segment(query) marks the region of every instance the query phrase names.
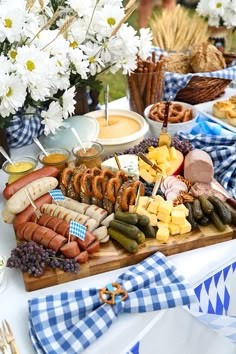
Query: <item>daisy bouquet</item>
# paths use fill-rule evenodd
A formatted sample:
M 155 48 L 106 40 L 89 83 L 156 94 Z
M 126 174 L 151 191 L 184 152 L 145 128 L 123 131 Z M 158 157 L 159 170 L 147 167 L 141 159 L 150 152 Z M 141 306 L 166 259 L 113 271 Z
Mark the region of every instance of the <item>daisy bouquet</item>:
M 201 16 L 203 16 L 208 19 L 208 22 L 209 26 L 219 27 L 220 26 L 224 26 L 228 28 L 232 28 L 236 26 L 236 0 L 200 0 L 198 4 L 196 9 L 197 13 Z
M 11 121 L 23 109 L 25 115 L 29 115 L 36 110 L 40 109 L 41 119 L 45 134 L 54 133 L 61 125 L 64 120 L 74 113 L 76 87 L 87 85 L 94 88 L 99 82 L 99 73 L 106 71 L 114 73 L 121 69 L 124 75 L 130 74 L 137 67 L 137 55 L 144 59 L 148 56 L 152 38 L 149 30 L 142 29 L 139 34 L 125 22 L 136 6 L 135 0 L 131 0 L 124 9 L 121 0 L 16 0 L 0 0 L 0 128 L 8 127 Z

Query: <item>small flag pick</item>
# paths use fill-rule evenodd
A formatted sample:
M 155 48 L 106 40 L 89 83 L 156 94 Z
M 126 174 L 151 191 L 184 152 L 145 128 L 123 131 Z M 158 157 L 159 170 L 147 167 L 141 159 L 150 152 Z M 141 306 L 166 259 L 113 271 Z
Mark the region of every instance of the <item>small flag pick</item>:
M 65 198 L 60 189 L 53 189 L 55 190 L 50 190 L 49 193 L 53 199 L 54 201 L 65 200 Z
M 71 234 L 81 239 L 82 240 L 86 239 L 85 238 L 85 236 L 87 228 L 85 226 L 74 221 L 71 221 L 70 223 L 69 234 Z

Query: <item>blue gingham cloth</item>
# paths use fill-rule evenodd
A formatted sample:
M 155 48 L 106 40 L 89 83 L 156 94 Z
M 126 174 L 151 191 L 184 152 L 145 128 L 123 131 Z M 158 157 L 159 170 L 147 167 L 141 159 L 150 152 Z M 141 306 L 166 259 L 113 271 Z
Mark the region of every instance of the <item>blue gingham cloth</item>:
M 165 72 L 164 83 L 163 101 L 164 100 L 168 100 L 170 96 L 175 97 L 180 89 L 184 88 L 189 82 L 193 76 L 209 77 L 216 78 L 228 79 L 232 80 L 236 80 L 236 66 L 234 66 L 221 70 L 212 72 L 196 73 L 185 74 L 181 74 L 170 72 Z M 155 51 L 158 58 L 161 54 L 166 55 L 168 54 L 160 48 L 152 47 L 151 51 Z
M 221 185 L 235 198 L 236 198 L 236 134 L 234 133 L 228 133 L 228 135 L 218 135 L 207 132 L 208 133 L 203 133 L 200 127 L 194 127 L 189 133 L 181 132 L 177 133 L 180 139 L 187 139 L 190 141 L 194 148 L 201 149 L 208 153 L 213 161 L 214 169 L 214 176 Z M 223 129 L 221 126 L 215 129 Z M 213 126 L 210 127 L 213 129 Z
M 107 331 L 120 313 L 141 313 L 149 311 L 155 311 L 179 306 L 188 305 L 196 301 L 195 293 L 183 276 L 179 274 L 173 264 L 162 254 L 157 252 L 138 264 L 131 267 L 124 273 L 119 276 L 116 280 L 128 293 L 128 298 L 124 301 L 119 301 L 114 305 L 105 304 L 99 299 L 99 288 L 81 289 L 29 300 L 29 331 L 32 342 L 37 353 L 52 354 L 76 354 L 80 353 L 99 337 Z
M 34 114 L 29 116 L 24 114 L 23 109 L 16 115 L 13 116 L 15 117 L 11 120 L 10 125 L 6 130 L 8 146 L 11 148 L 21 147 L 33 143 L 33 137 L 39 137 L 43 132 L 44 127 L 41 123 L 40 110 L 36 110 Z

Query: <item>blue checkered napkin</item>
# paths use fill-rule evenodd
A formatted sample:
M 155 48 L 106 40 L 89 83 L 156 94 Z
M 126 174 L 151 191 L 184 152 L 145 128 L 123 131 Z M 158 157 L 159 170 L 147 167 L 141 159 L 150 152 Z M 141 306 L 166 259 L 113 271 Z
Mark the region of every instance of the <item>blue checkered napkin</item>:
M 26 115 L 22 112 L 19 113 L 19 115 L 15 115 L 13 120 L 11 120 L 10 125 L 6 130 L 7 136 L 8 145 L 12 148 L 24 146 L 33 143 L 33 137 L 39 137 L 43 132 L 43 126 L 41 123 L 40 113 L 39 110 L 36 110 L 35 114 L 31 116 Z
M 99 337 L 106 332 L 113 322 L 121 312 L 130 313 L 153 311 L 180 306 L 187 305 L 197 300 L 193 290 L 182 276 L 178 274 L 177 270 L 173 265 L 165 256 L 158 252 L 136 265 L 131 267 L 124 273 L 119 276 L 116 280 L 128 293 L 128 298 L 124 301 L 119 301 L 114 305 L 104 304 L 99 297 L 99 289 L 95 288 L 71 291 L 39 298 L 34 298 L 29 301 L 29 330 L 33 345 L 37 353 L 56 354 L 77 354 L 81 352 Z
M 235 300 L 230 293 L 235 291 L 236 270 L 236 262 L 234 262 L 209 277 L 199 284 L 195 289 L 195 293 L 198 299 L 198 303 L 190 304 L 187 309 L 194 316 L 213 330 L 216 331 L 229 339 L 233 342 L 236 342 L 236 317 L 230 316 L 230 307 L 231 301 L 234 301 L 234 309 L 235 307 Z
M 223 187 L 235 198 L 236 198 L 236 139 L 236 134 L 232 134 L 229 136 L 217 136 L 205 134 L 199 134 L 195 135 L 191 134 L 186 134 L 181 132 L 177 135 L 181 138 L 186 139 L 190 141 L 194 148 L 198 148 L 203 150 L 207 152 L 211 157 L 213 161 L 214 167 L 214 176 Z
M 234 80 L 236 79 L 236 66 L 234 66 L 221 70 L 212 72 L 188 74 L 179 74 L 171 72 L 166 72 L 165 74 L 164 85 L 163 100 L 168 100 L 170 96 L 171 96 L 175 97 L 180 89 L 184 88 L 189 82 L 192 77 L 194 76 L 207 77 L 227 79 Z M 153 47 L 152 46 L 151 51 L 155 51 L 158 58 L 160 54 L 167 55 L 167 53 L 159 48 Z
M 70 224 L 69 233 L 81 239 L 82 240 L 86 239 L 85 238 L 85 236 L 87 228 L 85 226 L 74 221 L 71 221 Z
M 227 127 L 224 127 L 220 124 L 213 121 L 209 118 L 199 114 L 197 118 L 196 119 L 196 123 L 189 132 L 190 134 L 195 135 L 200 134 L 204 134 L 220 136 L 228 136 L 232 137 L 234 133 L 226 128 Z

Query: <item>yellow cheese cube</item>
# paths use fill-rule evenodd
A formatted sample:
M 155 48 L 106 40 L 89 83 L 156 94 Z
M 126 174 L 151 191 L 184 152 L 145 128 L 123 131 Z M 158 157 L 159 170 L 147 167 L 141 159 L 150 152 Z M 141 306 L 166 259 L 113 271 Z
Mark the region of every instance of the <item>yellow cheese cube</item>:
M 191 225 L 186 219 L 185 222 L 183 225 L 180 225 L 180 234 L 183 234 L 191 231 Z
M 149 199 L 151 199 L 147 196 L 140 196 L 138 203 L 138 206 L 145 208 L 146 208 L 149 203 Z
M 174 224 L 183 225 L 185 222 L 185 212 L 181 210 L 174 210 L 176 211 L 172 211 L 171 216 L 171 220 Z
M 153 183 L 155 182 L 153 181 L 155 181 L 153 176 L 145 169 L 141 168 L 139 172 L 139 174 L 146 182 L 150 184 Z
M 185 212 L 185 216 L 188 216 L 189 215 L 189 211 L 184 204 L 180 204 L 178 205 L 174 207 L 173 206 L 173 211 L 177 210 L 181 210 Z
M 151 226 L 156 227 L 157 225 L 157 216 L 154 214 L 148 213 L 147 217 L 148 215 L 150 222 L 150 224 Z
M 169 230 L 166 228 L 159 228 L 156 233 L 156 237 L 157 241 L 159 241 L 165 243 L 168 241 L 169 237 Z
M 171 235 L 176 235 L 180 233 L 180 225 L 175 224 L 171 222 L 169 224 L 169 230 Z
M 158 221 L 157 223 L 157 227 L 160 228 L 169 228 L 169 224 L 162 221 Z
M 177 159 L 177 155 L 176 150 L 174 147 L 170 147 L 169 150 L 170 160 L 176 160 Z
M 135 205 L 129 205 L 129 211 L 130 213 L 134 213 L 135 211 Z
M 143 215 L 144 215 L 148 214 L 147 210 L 142 205 L 138 205 L 136 209 L 136 213 Z
M 158 212 L 157 215 L 157 219 L 166 223 L 169 223 L 171 220 L 171 216 L 160 212 Z
M 158 206 L 159 204 L 157 202 L 153 201 L 151 201 L 148 206 L 147 209 L 147 211 L 156 215 L 158 210 Z
M 154 198 L 155 202 L 159 203 L 158 204 L 159 206 L 160 203 L 165 201 L 163 197 L 159 195 L 156 195 Z
M 161 203 L 160 203 L 158 208 L 158 212 L 162 213 L 163 214 L 170 215 L 172 211 L 173 207 L 173 202 L 171 201 L 165 201 Z

